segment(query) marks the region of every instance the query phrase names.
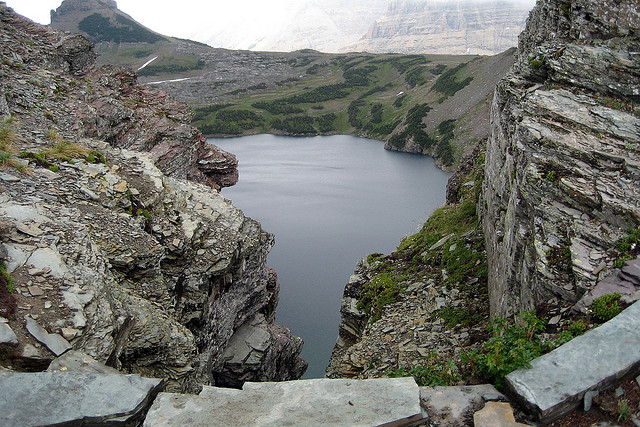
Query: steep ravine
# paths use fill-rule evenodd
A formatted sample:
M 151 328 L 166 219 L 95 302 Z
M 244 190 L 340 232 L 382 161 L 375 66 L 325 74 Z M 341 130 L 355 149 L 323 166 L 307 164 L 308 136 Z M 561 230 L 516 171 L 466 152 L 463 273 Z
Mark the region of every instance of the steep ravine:
M 0 257 L 12 281 L 0 293 L 3 340 L 0 349 L 0 365 L 6 370 L 43 370 L 53 358 L 72 347 L 124 372 L 169 379 L 169 390 L 193 391 L 205 384 L 238 386 L 247 381 L 299 379 L 307 365 L 299 357 L 303 341 L 274 322 L 279 287 L 275 272 L 267 267 L 266 258 L 274 237 L 224 199 L 215 189 L 234 184 L 237 179 L 236 157 L 209 145 L 195 128 L 190 126 L 191 113 L 186 105 L 173 101 L 166 93 L 140 86 L 131 70 L 109 67 L 95 68 L 93 47 L 86 39 L 49 29 L 22 18 L 0 2 L 0 73 L 1 161 L 0 172 Z

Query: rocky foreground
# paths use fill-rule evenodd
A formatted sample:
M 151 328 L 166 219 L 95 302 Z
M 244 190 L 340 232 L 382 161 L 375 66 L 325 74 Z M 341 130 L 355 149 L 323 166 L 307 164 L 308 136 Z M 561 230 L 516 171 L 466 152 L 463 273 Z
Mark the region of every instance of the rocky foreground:
M 197 390 L 204 384 L 240 386 L 244 381 L 299 379 L 307 365 L 298 357 L 303 341 L 274 323 L 279 290 L 275 273 L 265 265 L 274 237 L 224 199 L 214 188 L 231 185 L 237 180 L 236 157 L 209 145 L 197 130 L 188 125 L 191 117 L 187 107 L 170 99 L 167 94 L 138 85 L 134 73 L 123 68 L 95 68 L 92 46 L 84 37 L 58 32 L 30 22 L 0 3 L 0 112 L 2 129 L 0 179 L 0 257 L 5 265 L 0 286 L 0 366 L 6 370 L 40 371 L 56 357 L 70 349 L 79 350 L 120 371 L 167 379 L 169 390 Z

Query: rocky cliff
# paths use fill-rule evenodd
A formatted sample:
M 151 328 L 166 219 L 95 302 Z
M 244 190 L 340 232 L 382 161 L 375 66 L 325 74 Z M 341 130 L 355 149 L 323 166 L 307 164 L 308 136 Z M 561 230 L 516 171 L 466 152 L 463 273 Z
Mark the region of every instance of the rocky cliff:
M 330 377 L 372 377 L 400 371 L 439 378 L 453 383 L 470 379 L 452 375 L 457 353 L 470 353 L 488 338 L 482 334 L 490 316 L 508 318 L 524 311 L 534 311 L 548 322 L 547 333 L 559 331 L 580 315 L 584 316 L 594 297 L 618 291 L 626 304 L 639 298 L 638 281 L 628 274 L 640 252 L 638 241 L 640 221 L 640 108 L 638 63 L 640 15 L 637 2 L 629 0 L 599 2 L 540 0 L 528 19 L 527 28 L 520 37 L 517 60 L 511 72 L 496 87 L 491 113 L 491 134 L 484 150 L 481 145 L 464 160 L 461 168 L 449 181 L 446 206 L 432 214 L 419 233 L 405 238 L 391 255 L 372 254 L 359 263 L 344 291 L 339 334 L 327 372 Z M 468 361 L 457 366 L 465 374 L 474 372 Z
M 375 21 L 359 42 L 341 49 L 343 51 L 422 53 L 495 55 L 517 45 L 518 34 L 523 30 L 528 12 L 534 5 L 534 0 L 496 1 L 492 0 L 456 1 L 426 0 L 396 0 L 390 2 L 386 14 Z
M 299 379 L 307 365 L 298 357 L 303 341 L 274 323 L 279 288 L 275 273 L 265 265 L 274 237 L 224 199 L 213 187 L 232 185 L 237 180 L 236 157 L 209 145 L 197 130 L 188 125 L 191 115 L 187 107 L 170 99 L 166 93 L 138 85 L 134 72 L 114 67 L 95 68 L 92 46 L 85 38 L 62 33 L 31 23 L 0 3 L 1 72 L 0 93 L 1 138 L 0 195 L 0 257 L 4 263 L 0 292 L 0 363 L 5 370 L 43 370 L 54 357 L 73 347 L 125 372 L 169 379 L 173 390 L 195 390 L 202 384 L 238 385 L 245 381 Z
M 483 214 L 489 264 L 489 289 L 492 314 L 503 316 L 549 303 L 564 306 L 574 304 L 601 279 L 613 273 L 615 261 L 630 254 L 621 253 L 616 243 L 640 225 L 640 149 L 640 95 L 638 84 L 640 15 L 636 1 L 575 1 L 540 0 L 530 15 L 526 29 L 520 37 L 518 58 L 512 73 L 498 85 L 492 111 L 492 135 L 487 148 Z

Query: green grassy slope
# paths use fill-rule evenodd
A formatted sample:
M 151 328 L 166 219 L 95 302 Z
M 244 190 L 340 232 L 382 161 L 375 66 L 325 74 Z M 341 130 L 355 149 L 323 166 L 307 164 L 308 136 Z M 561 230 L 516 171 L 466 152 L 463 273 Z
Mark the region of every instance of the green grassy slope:
M 331 55 L 314 52 L 300 53 L 288 61 L 299 68 L 300 76 L 273 83 L 264 83 L 239 87 L 220 96 L 222 102 L 204 105 L 194 105 L 195 114 L 193 123 L 207 136 L 223 136 L 271 133 L 292 135 L 349 134 L 364 136 L 387 141 L 387 148 L 434 155 L 445 168 L 453 168 L 471 145 L 488 132 L 488 99 L 492 95 L 495 76 L 503 76 L 512 62 L 513 51 L 494 57 L 430 55 L 362 54 Z M 438 119 L 438 123 L 430 123 L 427 119 L 432 116 Z

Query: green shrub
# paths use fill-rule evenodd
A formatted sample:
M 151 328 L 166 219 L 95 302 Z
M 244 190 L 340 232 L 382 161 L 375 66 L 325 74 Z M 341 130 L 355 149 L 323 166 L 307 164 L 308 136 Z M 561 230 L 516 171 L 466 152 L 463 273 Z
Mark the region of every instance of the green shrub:
M 322 133 L 326 133 L 331 132 L 335 130 L 335 122 L 337 119 L 337 115 L 334 113 L 329 113 L 324 115 L 320 116 L 315 119 L 318 125 L 318 130 Z
M 575 320 L 570 323 L 567 327 L 567 331 L 573 336 L 578 336 L 583 334 L 588 328 L 588 326 L 584 321 L 580 320 Z
M 276 100 L 274 101 L 261 101 L 253 103 L 252 107 L 264 110 L 272 114 L 296 114 L 304 112 L 301 108 L 291 105 L 284 100 Z
M 436 351 L 431 351 L 427 357 L 423 358 L 421 363 L 406 370 L 402 368 L 392 371 L 385 372 L 386 375 L 392 378 L 411 376 L 415 379 L 416 383 L 420 386 L 451 386 L 456 385 L 463 379 L 454 360 L 450 358 L 440 357 Z
M 530 57 L 532 58 L 529 58 L 529 64 L 531 68 L 535 70 L 539 70 L 543 65 L 543 61 L 534 57 Z
M 96 164 L 101 163 L 106 165 L 107 163 L 106 157 L 101 153 L 95 150 L 90 150 L 86 158 L 87 162 L 90 163 Z
M 394 100 L 393 106 L 396 108 L 400 108 L 406 98 L 406 94 L 402 94 L 402 95 L 396 97 L 395 102 Z
M 523 312 L 514 322 L 510 322 L 506 319 L 499 318 L 494 321 L 492 327 L 492 337 L 485 343 L 482 352 L 470 352 L 468 356 L 471 362 L 475 365 L 482 376 L 491 381 L 499 388 L 503 388 L 504 377 L 511 372 L 520 368 L 529 367 L 532 360 L 549 351 L 553 344 L 543 340 L 541 334 L 545 331 L 546 321 L 536 316 L 534 312 Z
M 618 252 L 618 256 L 614 264 L 615 268 L 622 268 L 624 262 L 635 258 L 640 252 L 640 228 L 635 229 L 626 230 L 629 234 L 625 237 L 616 241 L 615 245 Z
M 372 324 L 381 318 L 383 306 L 396 302 L 396 298 L 400 294 L 404 287 L 400 283 L 403 278 L 396 278 L 391 271 L 385 271 L 378 274 L 369 282 L 364 285 L 363 291 L 363 295 L 357 305 L 358 308 L 371 316 L 370 320 Z
M 462 80 L 457 80 L 457 74 L 466 67 L 466 63 L 463 63 L 443 73 L 436 81 L 433 86 L 433 89 L 444 95 L 444 98 L 452 96 L 460 90 L 469 85 L 473 78 L 474 77 L 468 77 Z
M 568 273 L 572 273 L 572 255 L 570 247 L 566 246 L 562 246 L 560 247 L 552 247 L 547 251 L 546 256 L 548 262 L 550 266 L 554 267 L 561 271 Z
M 376 123 L 380 123 L 382 122 L 383 110 L 383 106 L 381 103 L 377 103 L 372 107 L 370 112 L 371 114 L 371 122 Z
M 361 99 L 358 99 L 351 102 L 348 107 L 347 111 L 348 117 L 349 122 L 351 126 L 357 129 L 362 129 L 363 125 L 361 121 L 358 117 L 359 112 L 361 107 L 365 105 L 365 101 Z
M 618 292 L 610 294 L 604 295 L 594 300 L 589 307 L 589 309 L 593 318 L 600 322 L 605 322 L 611 319 L 620 313 L 621 309 L 618 304 L 618 302 L 621 296 Z
M 15 284 L 14 279 L 7 271 L 6 267 L 4 263 L 0 262 L 0 273 L 4 278 L 6 282 L 6 288 L 9 293 L 14 293 L 15 291 Z
M 277 119 L 272 122 L 272 127 L 294 135 L 305 135 L 316 134 L 317 132 L 313 125 L 315 120 L 309 116 L 293 116 L 291 117 L 287 117 L 282 120 Z
M 437 317 L 443 319 L 445 323 L 448 327 L 453 328 L 459 325 L 466 326 L 478 323 L 482 320 L 480 315 L 467 309 L 462 309 L 445 306 L 438 310 L 434 313 Z

